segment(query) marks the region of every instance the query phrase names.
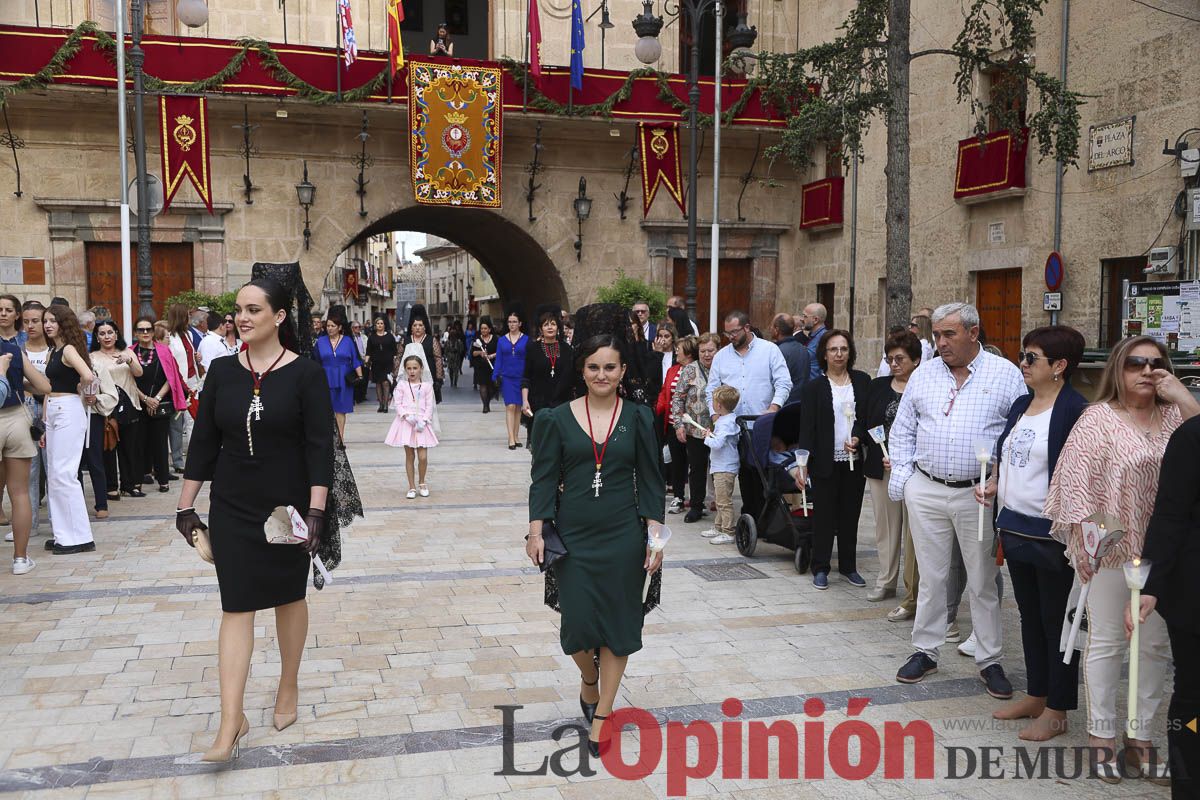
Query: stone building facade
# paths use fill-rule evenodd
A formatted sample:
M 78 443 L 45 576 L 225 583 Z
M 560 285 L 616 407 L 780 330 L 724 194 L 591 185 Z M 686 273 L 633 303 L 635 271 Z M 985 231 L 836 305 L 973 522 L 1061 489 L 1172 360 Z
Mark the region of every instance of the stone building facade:
M 627 120 L 573 120 L 516 112 L 505 115 L 505 207 L 497 214 L 464 210 L 454 218 L 411 205 L 404 108 L 369 107 L 373 154 L 366 217 L 359 217 L 353 186 L 361 108 L 315 107 L 298 101 L 215 95 L 211 97 L 215 214 L 210 217 L 187 187 L 154 226 L 154 242 L 188 247 L 195 286 L 214 292 L 243 281 L 254 261 L 299 261 L 318 287 L 343 251 L 371 235 L 401 229 L 422 230 L 466 246 L 494 279 L 500 299 L 553 299 L 572 309 L 594 299 L 595 288 L 623 271 L 674 290 L 687 237 L 678 209 L 661 195 L 646 220 L 637 220 L 637 175 L 629 219 L 619 220 L 611 196 L 620 191 L 634 128 Z M 1037 23 L 1036 63 L 1056 76 L 1065 57 L 1068 85 L 1084 95 L 1080 162 L 1063 175 L 1060 249 L 1066 265 L 1060 321 L 1080 327 L 1092 346 L 1111 338 L 1121 279 L 1137 276 L 1152 245 L 1179 245 L 1181 275 L 1194 278 L 1200 247 L 1171 209 L 1187 182 L 1161 145 L 1200 125 L 1200 98 L 1187 80 L 1200 64 L 1200 27 L 1126 0 L 1071 3 L 1066 51 L 1061 46 L 1064 0 L 1051 0 Z M 912 71 L 912 258 L 914 307 L 961 299 L 980 301 L 1006 337 L 1045 323 L 1043 265 L 1055 244 L 1055 165 L 1023 150 L 1026 185 L 954 199 L 960 145 L 972 135 L 971 110 L 955 102 L 952 59 L 934 54 L 914 60 Z M 0 255 L 44 262 L 2 288 L 33 296 L 60 294 L 85 304 L 93 254 L 116 239 L 116 140 L 112 92 L 55 88 L 14 97 L 8 113 L 15 133 L 27 146 L 19 151 L 26 192 L 14 199 L 9 153 L 0 154 Z M 826 300 L 839 326 L 850 318 L 851 180 L 841 165 L 819 153 L 808 170 L 765 164 L 761 151 L 778 137 L 772 129 L 732 128 L 723 133 L 721 178 L 722 284 L 735 287 L 761 323 L 775 310 L 796 311 L 811 299 Z M 878 342 L 882 334 L 885 130 L 880 120 L 866 140 L 859 172 L 854 320 L 857 337 Z M 831 39 L 853 1 L 744 0 L 748 21 L 759 29 L 758 49 L 783 50 Z M 282 42 L 284 17 L 275 0 L 222 0 L 206 28 L 175 34 L 233 39 L 246 34 Z M 483 42 L 455 55 L 522 56 L 525 0 L 498 0 L 470 13 L 470 31 L 487 31 Z M 943 47 L 956 39 L 961 11 L 953 0 L 914 2 L 911 34 L 914 51 Z M 335 38 L 330 2 L 295 0 L 287 4 L 288 41 L 330 46 Z M 1132 163 L 1088 170 L 1089 129 L 1133 117 Z M 642 8 L 637 0 L 614 0 L 602 56 L 608 69 L 634 69 L 632 19 Z M 570 0 L 539 0 L 546 64 L 566 63 Z M 710 136 L 704 136 L 699 186 L 701 272 L 707 271 L 712 166 Z M 68 27 L 95 13 L 99 0 L 42 0 L 40 23 Z M 383 2 L 354 2 L 360 47 L 385 47 Z M 812 186 L 841 195 L 841 220 L 807 226 L 801 200 Z M 241 122 L 245 112 L 257 126 L 253 206 L 242 198 Z M 309 248 L 299 236 L 305 218 L 294 193 L 303 158 L 318 188 Z M 581 227 L 570 208 L 583 175 L 596 209 L 582 227 L 580 260 L 573 249 Z M 683 64 L 679 22 L 665 29 L 660 69 L 677 70 Z M 526 166 L 539 135 L 544 165 L 532 210 L 526 206 Z M 34 0 L 15 0 L 0 7 L 0 24 L 34 25 Z M 600 67 L 598 16 L 588 24 L 587 68 Z M 155 112 L 147 110 L 151 165 L 156 163 Z M 427 29 L 406 33 L 406 47 L 421 52 Z M 436 25 L 441 4 L 424 2 L 424 26 Z M 978 92 L 986 93 L 992 76 L 979 75 Z M 73 111 L 68 124 L 60 113 L 65 102 Z

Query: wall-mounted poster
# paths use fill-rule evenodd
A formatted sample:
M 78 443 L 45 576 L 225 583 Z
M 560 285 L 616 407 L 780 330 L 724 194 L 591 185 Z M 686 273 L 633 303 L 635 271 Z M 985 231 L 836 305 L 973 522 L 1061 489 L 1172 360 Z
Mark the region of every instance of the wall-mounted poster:
M 445 23 L 446 21 L 450 35 L 465 35 L 469 34 L 468 15 L 468 0 L 445 0 Z
M 424 0 L 402 0 L 402 5 L 404 13 L 404 17 L 400 25 L 401 31 L 415 31 L 420 32 L 424 31 Z

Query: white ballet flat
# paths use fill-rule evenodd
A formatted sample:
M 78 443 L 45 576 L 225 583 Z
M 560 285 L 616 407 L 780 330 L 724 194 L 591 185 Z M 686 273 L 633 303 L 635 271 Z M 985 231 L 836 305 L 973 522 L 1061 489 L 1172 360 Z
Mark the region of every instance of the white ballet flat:
M 417 498 L 417 492 L 414 490 L 409 490 L 406 494 L 406 498 L 411 500 Z
M 430 492 L 427 486 L 421 485 L 419 489 L 419 493 L 421 497 L 430 497 Z

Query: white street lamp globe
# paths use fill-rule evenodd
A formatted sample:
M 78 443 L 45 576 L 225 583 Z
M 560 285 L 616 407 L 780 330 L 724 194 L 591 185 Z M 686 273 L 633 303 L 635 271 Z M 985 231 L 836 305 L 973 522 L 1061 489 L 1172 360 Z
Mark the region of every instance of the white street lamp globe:
M 646 36 L 638 39 L 634 49 L 635 55 L 640 62 L 648 65 L 656 63 L 661 56 L 662 50 L 661 44 L 656 37 Z
M 209 13 L 206 0 L 178 0 L 176 7 L 176 12 L 178 20 L 188 27 L 193 28 L 201 27 L 208 22 Z

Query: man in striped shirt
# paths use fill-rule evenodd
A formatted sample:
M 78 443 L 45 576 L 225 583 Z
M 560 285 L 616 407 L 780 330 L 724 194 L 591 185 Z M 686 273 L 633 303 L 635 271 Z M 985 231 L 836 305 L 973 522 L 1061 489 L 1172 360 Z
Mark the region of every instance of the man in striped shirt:
M 915 652 L 897 674 L 897 681 L 914 684 L 936 670 L 938 649 L 945 642 L 947 583 L 955 540 L 961 550 L 966 570 L 976 642 L 976 662 L 989 695 L 1001 699 L 1010 698 L 1013 690 L 999 662 L 1001 647 L 1000 600 L 990 524 L 981 543 L 977 530 L 978 506 L 972 494 L 981 470 L 976 455 L 976 442 L 985 442 L 989 454 L 1003 429 L 1011 404 L 1027 391 L 1019 370 L 1007 360 L 985 352 L 979 343 L 979 311 L 967 303 L 950 303 L 935 310 L 932 319 L 939 358 L 922 363 L 910 378 L 889 435 L 891 470 L 889 496 L 907 506 L 921 577 L 912 639 Z

